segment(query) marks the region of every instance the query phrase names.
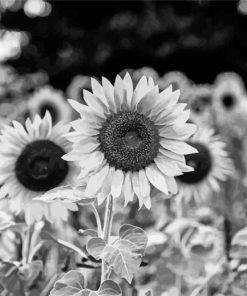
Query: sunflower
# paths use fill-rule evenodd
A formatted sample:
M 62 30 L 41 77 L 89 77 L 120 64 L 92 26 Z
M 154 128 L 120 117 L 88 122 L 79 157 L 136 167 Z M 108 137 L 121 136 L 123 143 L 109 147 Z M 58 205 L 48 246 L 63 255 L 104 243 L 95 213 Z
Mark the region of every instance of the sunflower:
M 216 80 L 214 84 L 213 95 L 213 111 L 214 109 L 216 123 L 224 134 L 224 130 L 227 134 L 227 135 L 231 134 L 240 136 L 240 137 L 244 135 L 246 131 L 245 125 L 247 112 L 247 105 L 246 100 L 247 94 L 242 80 L 240 76 L 235 73 L 227 72 L 218 75 Z
M 28 102 L 28 106 L 30 110 L 32 116 L 39 114 L 40 116 L 44 116 L 45 112 L 49 111 L 52 117 L 53 122 L 56 123 L 62 121 L 66 123 L 70 122 L 73 118 L 73 113 L 67 102 L 63 96 L 62 92 L 54 89 L 49 86 L 44 86 L 35 92 L 30 98 Z
M 170 71 L 165 74 L 158 80 L 158 84 L 159 86 L 162 90 L 166 88 L 170 85 L 176 90 L 180 90 L 181 94 L 180 100 L 183 101 L 186 99 L 189 89 L 190 91 L 191 83 L 185 74 L 179 71 Z
M 194 172 L 189 172 L 183 175 L 176 177 L 179 189 L 178 198 L 184 198 L 186 202 L 191 200 L 193 198 L 197 202 L 205 201 L 212 191 L 220 191 L 219 181 L 225 181 L 229 175 L 231 175 L 233 171 L 233 165 L 231 160 L 225 150 L 226 145 L 219 136 L 214 134 L 214 129 L 200 128 L 187 143 L 199 151 L 194 155 L 186 155 L 186 164 L 194 168 Z
M 88 76 L 79 75 L 75 76 L 70 84 L 67 89 L 66 93 L 68 97 L 69 98 L 77 101 L 81 103 L 85 104 L 85 102 L 83 99 L 83 89 L 91 90 L 91 85 L 90 81 L 91 81 L 89 76 Z
M 136 86 L 138 83 L 138 82 L 142 77 L 143 76 L 152 77 L 153 80 L 156 81 L 159 79 L 159 75 L 157 72 L 157 71 L 150 67 L 141 67 L 143 68 L 135 69 L 128 69 L 122 70 L 119 74 L 119 75 L 122 79 L 126 74 L 127 73 L 129 73 L 132 79 L 133 86 L 136 87 Z
M 160 93 L 152 78 L 142 77 L 134 90 L 131 76 L 127 73 L 123 80 L 117 75 L 114 86 L 105 78 L 102 78 L 102 85 L 92 78 L 92 93 L 84 89 L 84 98 L 88 106 L 80 104 L 76 101 L 70 100 L 72 107 L 81 114 L 81 118 L 71 123 L 75 131 L 66 136 L 73 144 L 72 151 L 63 157 L 66 161 L 76 161 L 80 163 L 81 169 L 79 179 L 88 178 L 85 194 L 89 196 L 97 196 L 99 205 L 110 193 L 115 199 L 122 194 L 125 199 L 125 204 L 133 200 L 134 195 L 138 197 L 140 206 L 144 204 L 147 208 L 151 208 L 150 192 L 153 187 L 166 194 L 177 192 L 177 186 L 174 177 L 192 169 L 185 165 L 184 154 L 197 153 L 196 149 L 183 141 L 194 133 L 196 128 L 194 124 L 186 124 L 189 114 L 189 110 L 185 111 L 186 104 L 177 103 L 180 91 L 173 92 L 171 86 Z
M 187 94 L 186 102 L 187 102 L 191 112 L 190 115 L 190 120 L 198 125 L 203 125 L 212 126 L 213 122 L 212 109 L 212 86 L 206 84 L 204 85 L 195 85 L 191 87 L 188 91 L 188 96 Z
M 33 122 L 27 118 L 24 128 L 18 121 L 13 121 L 13 126 L 6 126 L 2 131 L 0 138 L 1 145 L 0 152 L 1 167 L 0 168 L 0 183 L 3 184 L 0 190 L 0 198 L 9 197 L 9 205 L 11 212 L 17 215 L 24 212 L 27 223 L 32 223 L 36 220 L 41 220 L 43 217 L 50 221 L 67 218 L 67 208 L 76 210 L 74 205 L 69 204 L 65 206 L 57 203 L 53 204 L 49 204 L 33 200 L 33 198 L 42 195 L 47 191 L 61 185 L 74 184 L 74 177 L 76 173 L 76 168 L 73 163 L 69 164 L 60 157 L 70 149 L 70 143 L 62 136 L 69 131 L 69 125 L 63 125 L 60 123 L 52 127 L 51 115 L 47 112 L 42 120 L 39 115 L 36 115 Z

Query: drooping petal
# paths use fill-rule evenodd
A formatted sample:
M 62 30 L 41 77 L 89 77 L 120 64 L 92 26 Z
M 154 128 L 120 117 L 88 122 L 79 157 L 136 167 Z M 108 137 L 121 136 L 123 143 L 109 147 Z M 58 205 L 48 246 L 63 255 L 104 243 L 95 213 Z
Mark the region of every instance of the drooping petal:
M 102 188 L 108 173 L 109 169 L 109 165 L 107 163 L 105 166 L 94 175 L 90 177 L 85 191 L 85 195 L 88 196 L 92 196 L 96 195 L 101 188 Z
M 163 192 L 166 194 L 168 194 L 168 189 L 164 175 L 163 175 L 155 164 L 151 164 L 145 168 L 146 174 L 146 175 L 148 179 L 154 187 Z
M 115 198 L 119 197 L 122 191 L 122 188 L 124 180 L 124 174 L 122 170 L 115 170 L 115 171 L 112 178 L 111 191 L 112 197 Z

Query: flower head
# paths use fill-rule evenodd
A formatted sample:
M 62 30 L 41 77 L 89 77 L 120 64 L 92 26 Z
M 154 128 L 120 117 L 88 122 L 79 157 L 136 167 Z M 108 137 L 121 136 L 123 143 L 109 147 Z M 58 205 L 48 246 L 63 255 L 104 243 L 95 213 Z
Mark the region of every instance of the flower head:
M 28 106 L 32 115 L 35 116 L 35 114 L 39 114 L 44 117 L 46 111 L 49 111 L 52 117 L 53 122 L 56 123 L 62 121 L 65 123 L 67 123 L 71 121 L 73 116 L 73 113 L 67 102 L 63 96 L 61 91 L 56 90 L 49 86 L 44 86 L 35 92 L 30 98 L 28 102 Z
M 3 129 L 0 138 L 1 145 L 0 152 L 0 159 L 2 164 L 0 170 L 0 181 L 3 185 L 0 190 L 0 198 L 4 198 L 7 194 L 10 199 L 10 208 L 13 213 L 19 214 L 24 212 L 27 222 L 31 223 L 35 220 L 39 220 L 44 217 L 51 221 L 62 218 L 67 219 L 67 211 L 66 207 L 51 204 L 49 205 L 39 201 L 34 201 L 33 198 L 42 195 L 47 191 L 61 185 L 64 185 L 73 183 L 76 169 L 73 163 L 69 164 L 61 158 L 63 154 L 69 151 L 70 143 L 62 136 L 70 130 L 68 125 L 65 126 L 60 123 L 52 127 L 51 115 L 47 112 L 42 120 L 37 114 L 33 121 L 27 119 L 24 128 L 18 121 L 13 121 L 13 126 L 8 126 Z M 71 209 L 76 208 L 72 205 Z
M 90 78 L 89 76 L 78 75 L 76 76 L 75 76 L 68 87 L 66 92 L 68 97 L 69 98 L 85 104 L 85 103 L 83 100 L 83 89 L 91 89 Z
M 212 86 L 206 84 L 204 84 L 199 85 L 195 85 L 190 88 L 187 92 L 188 94 L 186 100 L 191 111 L 190 116 L 190 120 L 196 124 L 200 126 L 203 125 L 212 126 L 212 125 L 214 121 L 212 109 Z
M 247 112 L 247 107 L 246 98 L 247 96 L 243 81 L 240 76 L 235 73 L 229 72 L 218 74 L 215 84 L 214 82 L 213 95 L 213 109 L 215 116 L 215 120 L 217 125 L 220 129 L 222 133 L 227 134 L 227 136 L 232 135 L 242 137 L 246 134 L 246 129 L 245 125 Z
M 162 90 L 166 88 L 170 85 L 172 85 L 173 89 L 178 90 L 180 90 L 181 94 L 180 100 L 183 101 L 187 98 L 188 92 L 190 90 L 191 84 L 190 80 L 187 77 L 183 72 L 177 71 L 171 71 L 166 73 L 158 80 L 158 84 L 160 88 Z
M 133 200 L 134 194 L 138 197 L 140 206 L 144 205 L 149 209 L 151 205 L 150 192 L 153 186 L 165 194 L 178 192 L 174 176 L 181 175 L 184 171 L 191 170 L 185 163 L 184 154 L 196 153 L 196 149 L 184 142 L 195 130 L 195 125 L 186 123 L 189 116 L 189 110 L 185 111 L 186 104 L 178 104 L 179 91 L 173 92 L 171 86 L 160 93 L 152 78 L 142 77 L 134 90 L 131 76 L 127 73 L 123 80 L 117 75 L 114 86 L 105 78 L 102 78 L 102 85 L 92 78 L 92 93 L 84 89 L 84 98 L 88 106 L 82 105 L 71 99 L 70 104 L 80 113 L 81 118 L 71 123 L 75 131 L 67 135 L 68 139 L 73 142 L 73 150 L 63 157 L 67 160 L 80 162 L 81 168 L 80 178 L 88 177 L 88 181 L 85 193 L 87 195 L 97 195 L 99 204 L 103 201 L 107 195 L 111 194 L 115 198 L 123 194 L 126 204 Z
M 186 156 L 186 164 L 194 168 L 194 171 L 188 173 L 177 177 L 179 188 L 179 196 L 185 198 L 185 200 L 189 200 L 193 197 L 198 202 L 206 199 L 212 191 L 220 191 L 219 181 L 225 181 L 229 175 L 231 175 L 233 171 L 233 166 L 232 161 L 229 157 L 225 149 L 226 144 L 221 139 L 218 135 L 214 135 L 214 130 L 206 128 L 200 128 L 188 142 L 192 146 L 198 150 L 197 154 Z

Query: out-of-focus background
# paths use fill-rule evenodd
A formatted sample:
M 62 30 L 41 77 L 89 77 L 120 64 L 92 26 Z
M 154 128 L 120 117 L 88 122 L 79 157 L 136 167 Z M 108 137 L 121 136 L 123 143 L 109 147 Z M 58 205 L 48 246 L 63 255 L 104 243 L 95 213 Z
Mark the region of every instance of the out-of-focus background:
M 138 68 L 146 66 L 152 67 L 161 75 L 169 71 L 178 70 L 184 72 L 188 78 L 197 83 L 212 83 L 219 72 L 228 71 L 234 71 L 241 75 L 243 79 L 247 81 L 246 61 L 246 49 L 247 3 L 236 1 L 125 1 L 55 1 L 33 0 L 1 0 L 0 62 L 13 68 L 15 74 L 23 76 L 32 73 L 38 73 L 55 88 L 66 90 L 75 75 L 88 75 L 99 76 L 103 75 L 112 78 L 120 71 L 127 68 Z

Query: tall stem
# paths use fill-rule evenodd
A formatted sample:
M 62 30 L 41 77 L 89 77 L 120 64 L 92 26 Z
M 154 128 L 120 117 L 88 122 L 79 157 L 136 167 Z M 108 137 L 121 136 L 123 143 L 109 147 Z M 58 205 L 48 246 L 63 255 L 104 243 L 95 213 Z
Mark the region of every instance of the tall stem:
M 29 255 L 31 242 L 33 230 L 34 228 L 33 224 L 28 226 L 28 229 L 24 237 L 22 253 L 23 259 L 22 257 L 22 261 L 24 265 L 28 263 L 28 259 Z
M 110 194 L 107 198 L 107 202 L 106 205 L 104 222 L 103 235 L 103 239 L 105 240 L 106 244 L 109 242 L 110 234 L 111 234 L 113 215 L 113 199 L 111 195 Z M 107 268 L 106 264 L 103 259 L 102 262 L 102 270 L 101 279 L 101 283 L 105 281 L 107 278 Z
M 101 220 L 98 212 L 94 204 L 91 205 L 91 206 L 96 219 L 98 234 L 99 237 L 102 237 L 103 233 L 101 232 L 103 231 L 102 228 Z

